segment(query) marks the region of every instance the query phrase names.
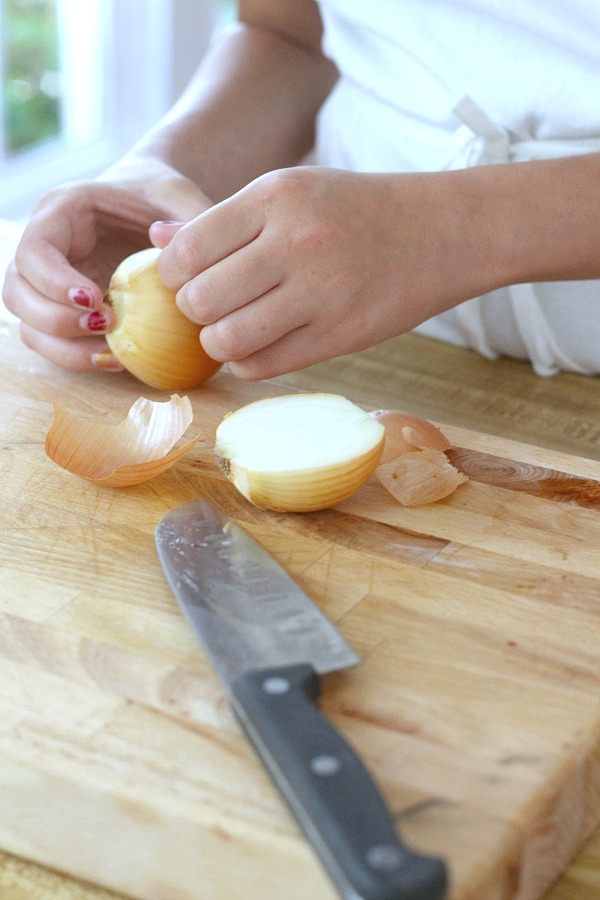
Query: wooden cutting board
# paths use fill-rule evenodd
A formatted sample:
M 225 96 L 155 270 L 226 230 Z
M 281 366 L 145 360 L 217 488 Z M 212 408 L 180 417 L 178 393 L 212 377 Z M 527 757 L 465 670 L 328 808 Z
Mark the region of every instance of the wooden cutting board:
M 0 848 L 143 900 L 334 899 L 335 893 L 229 712 L 226 696 L 178 610 L 159 569 L 152 533 L 166 511 L 197 496 L 216 502 L 260 540 L 312 596 L 364 658 L 362 666 L 326 678 L 322 702 L 325 711 L 364 757 L 395 814 L 402 836 L 417 848 L 445 856 L 451 869 L 451 900 L 530 900 L 542 895 L 600 817 L 600 464 L 450 427 L 444 429 L 456 448 L 449 454 L 471 479 L 446 501 L 415 509 L 400 508 L 374 480 L 338 508 L 308 515 L 273 514 L 249 506 L 221 476 L 211 454 L 215 426 L 226 412 L 251 399 L 282 390 L 280 384 L 241 384 L 224 373 L 190 394 L 201 441 L 176 467 L 145 485 L 122 490 L 97 487 L 60 469 L 45 457 L 44 441 L 55 399 L 77 412 L 118 422 L 138 396 L 167 399 L 124 374 L 113 377 L 77 375 L 54 368 L 20 345 L 14 325 L 0 323 L 0 485 Z

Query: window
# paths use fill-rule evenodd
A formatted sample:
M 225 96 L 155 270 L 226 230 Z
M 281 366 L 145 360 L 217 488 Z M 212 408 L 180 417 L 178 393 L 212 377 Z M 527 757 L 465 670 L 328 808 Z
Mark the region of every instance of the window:
M 93 176 L 127 148 L 147 128 L 163 114 L 183 88 L 208 45 L 213 31 L 230 5 L 229 0 L 99 0 L 0 0 L 0 60 L 2 116 L 0 120 L 0 217 L 13 218 L 25 217 L 35 202 L 50 186 L 68 180 Z
M 5 0 L 4 30 L 3 103 L 2 134 L 5 154 L 10 157 L 27 148 L 59 135 L 61 126 L 61 108 L 59 92 L 58 25 L 57 4 L 52 0 Z

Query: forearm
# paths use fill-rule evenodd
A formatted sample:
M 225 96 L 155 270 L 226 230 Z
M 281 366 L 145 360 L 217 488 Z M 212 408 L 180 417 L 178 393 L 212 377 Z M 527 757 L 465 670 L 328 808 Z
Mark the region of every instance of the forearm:
M 335 81 L 336 72 L 317 48 L 298 43 L 275 31 L 252 24 L 240 23 L 222 36 L 211 48 L 187 90 L 169 114 L 133 148 L 131 155 L 161 160 L 191 179 L 215 202 L 227 197 L 264 172 L 297 163 L 312 146 L 316 114 Z
M 481 167 L 448 174 L 452 178 L 466 244 L 482 281 L 476 291 L 517 283 L 600 278 L 600 154 L 590 154 L 562 159 Z

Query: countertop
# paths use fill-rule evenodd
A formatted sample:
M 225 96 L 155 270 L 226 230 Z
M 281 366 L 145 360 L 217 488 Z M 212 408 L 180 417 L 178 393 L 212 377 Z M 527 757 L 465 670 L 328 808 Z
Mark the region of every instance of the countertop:
M 341 393 L 357 402 L 377 407 L 405 409 L 433 420 L 600 461 L 600 428 L 598 424 L 598 409 L 600 405 L 600 379 L 563 373 L 551 378 L 535 376 L 527 363 L 510 360 L 488 361 L 471 352 L 413 335 L 405 335 L 358 354 L 324 363 L 278 380 L 285 384 L 304 389 L 324 389 Z M 0 895 L 15 900 L 99 900 L 118 896 L 104 890 L 75 880 L 0 852 Z M 592 900 L 600 895 L 600 833 L 598 829 L 547 895 L 547 900 Z M 5 259 L 11 258 L 17 231 L 0 223 L 0 273 Z

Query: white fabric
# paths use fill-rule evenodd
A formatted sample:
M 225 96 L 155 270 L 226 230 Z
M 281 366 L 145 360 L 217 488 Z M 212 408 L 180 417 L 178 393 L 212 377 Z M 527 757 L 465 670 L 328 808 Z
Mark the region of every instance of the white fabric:
M 315 159 L 321 164 L 359 171 L 437 171 L 498 162 L 519 161 L 600 151 L 600 2 L 593 0 L 442 0 L 319 0 L 325 29 L 323 49 L 336 63 L 342 76 L 320 115 Z M 491 358 L 500 354 L 529 359 L 538 374 L 550 374 L 561 368 L 586 373 L 600 373 L 600 281 L 510 286 L 467 302 L 422 324 L 417 331 L 474 349 Z

